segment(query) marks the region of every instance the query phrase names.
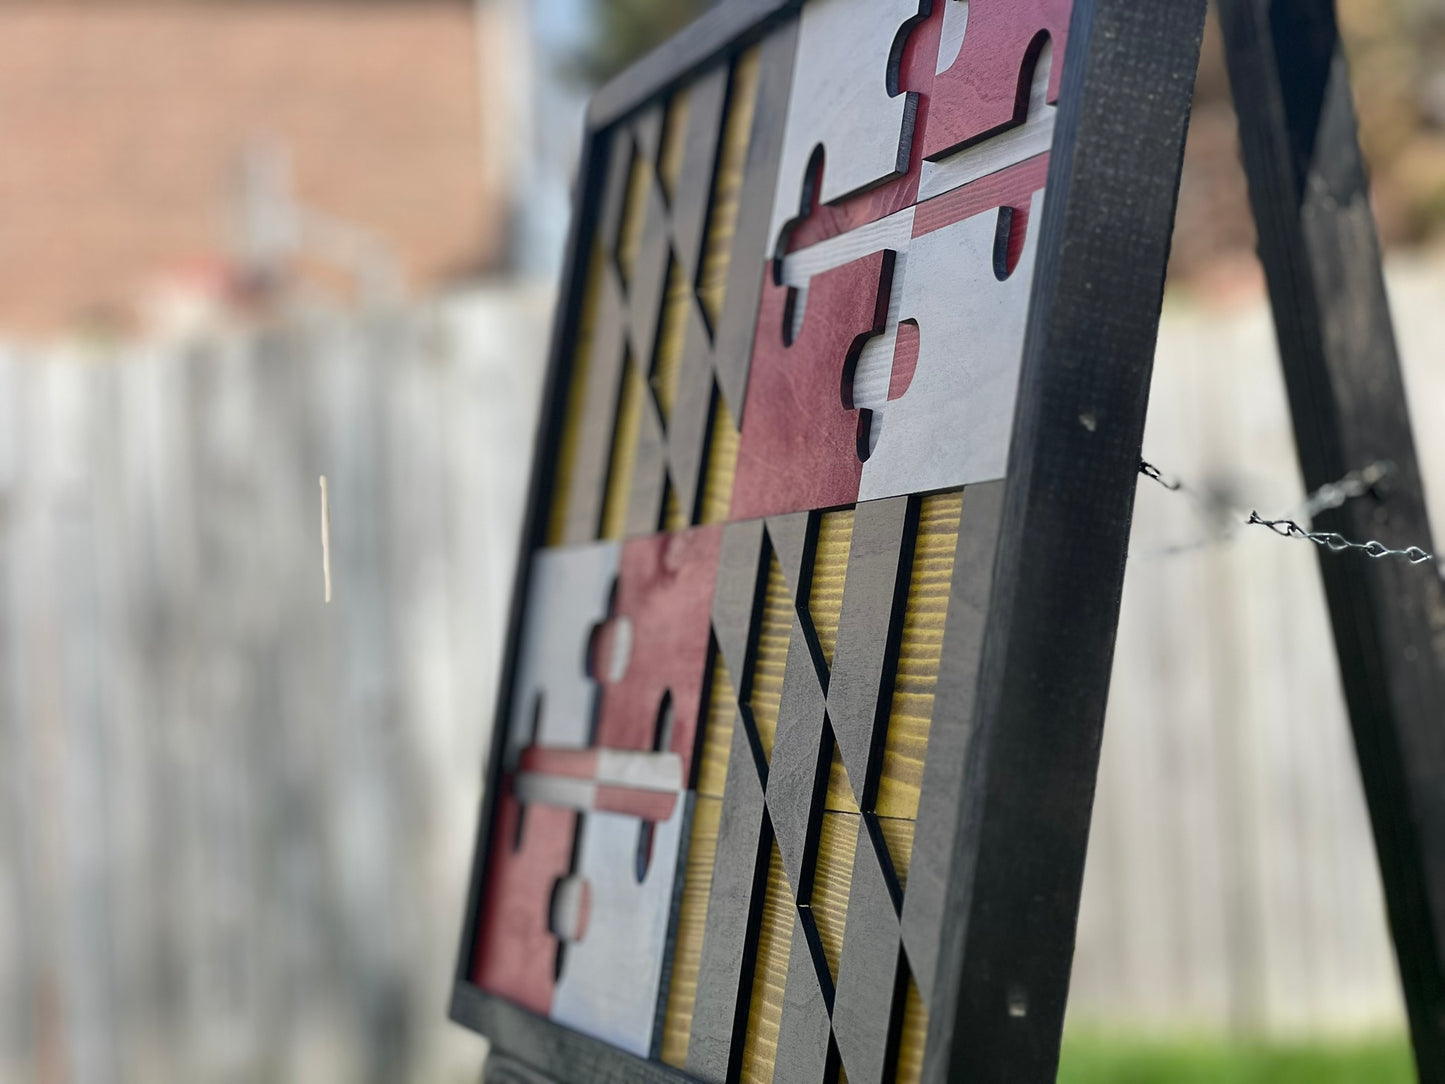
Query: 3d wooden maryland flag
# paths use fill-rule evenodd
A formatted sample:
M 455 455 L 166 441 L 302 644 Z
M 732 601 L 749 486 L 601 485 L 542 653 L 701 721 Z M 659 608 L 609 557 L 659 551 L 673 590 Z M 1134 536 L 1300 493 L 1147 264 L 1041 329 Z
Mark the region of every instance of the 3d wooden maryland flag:
M 1144 267 L 1136 325 L 1152 336 L 1198 35 L 1193 5 L 1041 0 L 741 0 L 721 7 L 597 97 L 589 123 L 573 231 L 453 1014 L 554 1079 L 828 1082 L 943 1080 L 955 1039 L 972 1028 L 1020 1044 L 1058 1042 L 1094 768 L 1090 753 L 1012 729 L 995 744 L 977 703 L 994 633 L 1011 457 L 1040 443 L 1018 403 L 1033 317 L 1068 303 L 1071 281 L 1039 282 L 1047 257 L 1091 230 L 1051 182 L 1107 188 L 1097 169 L 1053 161 L 1093 127 L 1155 119 L 1113 158 L 1166 175 L 1167 200 L 1116 183 L 1141 220 L 1131 257 Z M 1095 90 L 1125 63 L 1187 69 L 1182 88 Z M 992 798 L 994 758 L 1012 756 L 1013 741 L 1037 751 L 1016 798 Z M 1106 440 L 1110 402 L 1100 397 L 1095 422 L 1071 405 L 1069 441 Z M 1184 41 L 1172 53 L 1145 40 L 1108 52 L 1109 18 L 1146 39 Z M 1070 94 L 1091 95 L 1097 117 L 1080 107 L 1064 133 Z M 971 886 L 998 884 L 987 902 Z

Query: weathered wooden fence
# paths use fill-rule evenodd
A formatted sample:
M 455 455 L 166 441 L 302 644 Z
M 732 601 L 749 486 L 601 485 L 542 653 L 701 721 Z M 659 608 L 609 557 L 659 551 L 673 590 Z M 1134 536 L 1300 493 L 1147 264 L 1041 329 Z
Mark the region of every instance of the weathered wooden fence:
M 442 1079 L 448 1065 L 474 1080 L 481 1047 L 444 1021 L 503 613 L 522 500 L 546 315 L 545 299 L 512 291 L 457 300 L 401 317 L 291 317 L 273 329 L 187 344 L 79 354 L 12 352 L 0 359 L 0 978 L 0 1078 L 63 1081 Z M 330 476 L 335 602 L 322 605 L 318 475 Z
M 103 350 L 11 350 L 0 356 L 0 1078 L 26 1080 L 474 1079 L 481 1047 L 444 1018 L 547 323 L 544 297 L 497 289 L 391 316 L 301 315 L 205 341 Z M 1399 1025 L 1401 1017 L 1371 849 L 1312 551 L 1264 533 L 1168 557 L 1156 551 L 1199 538 L 1207 527 L 1189 501 L 1146 483 L 1141 493 L 1080 930 L 1072 1012 L 1076 1024 L 1305 1030 Z M 1237 501 L 1283 512 L 1300 497 L 1268 314 L 1259 306 L 1225 317 L 1172 308 L 1166 315 L 1146 450 L 1163 468 L 1198 483 L 1234 486 Z M 1394 288 L 1423 454 L 1438 510 L 1445 507 L 1445 426 L 1430 423 L 1445 401 L 1445 263 L 1398 272 Z M 330 477 L 335 603 L 322 605 L 317 476 Z

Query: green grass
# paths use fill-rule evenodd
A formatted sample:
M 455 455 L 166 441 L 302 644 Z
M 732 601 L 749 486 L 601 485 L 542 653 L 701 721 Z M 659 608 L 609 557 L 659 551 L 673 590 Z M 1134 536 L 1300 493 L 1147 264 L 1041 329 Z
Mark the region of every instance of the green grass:
M 1134 1039 L 1121 1036 L 1083 1033 L 1065 1035 L 1058 1084 L 1212 1084 L 1223 1081 L 1232 1084 L 1414 1084 L 1416 1079 L 1408 1042 L 1404 1036 L 1376 1037 L 1349 1042 L 1271 1043 L 1256 1042 L 1232 1043 L 1225 1040 Z

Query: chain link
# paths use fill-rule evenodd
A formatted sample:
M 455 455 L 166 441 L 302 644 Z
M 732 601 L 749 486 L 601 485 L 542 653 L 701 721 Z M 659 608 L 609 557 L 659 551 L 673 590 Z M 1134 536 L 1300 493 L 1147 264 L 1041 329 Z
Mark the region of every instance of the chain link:
M 1256 510 L 1240 521 L 1243 526 L 1263 525 L 1280 536 L 1308 541 L 1334 552 L 1360 552 L 1371 558 L 1399 558 L 1416 565 L 1434 560 L 1435 556 L 1416 546 L 1396 550 L 1377 541 L 1355 542 L 1337 533 L 1305 530 L 1294 518 L 1311 520 L 1321 512 L 1341 507 L 1350 500 L 1366 495 L 1395 471 L 1394 463 L 1379 461 L 1316 489 L 1289 517 L 1266 521 Z M 1139 472 L 1171 492 L 1179 493 L 1210 505 L 1215 512 L 1221 510 L 1218 502 L 1194 491 L 1180 480 L 1168 481 L 1158 467 L 1141 459 Z M 1163 556 L 1192 551 L 1222 540 L 1228 534 L 1190 545 L 1171 548 L 1158 553 Z
M 1264 526 L 1280 536 L 1306 540 L 1335 552 L 1358 551 L 1372 558 L 1402 558 L 1414 565 L 1435 560 L 1433 555 L 1416 546 L 1399 549 L 1393 549 L 1377 541 L 1359 542 L 1350 540 L 1337 533 L 1308 531 L 1292 520 L 1264 520 L 1256 511 L 1252 511 L 1247 524 Z

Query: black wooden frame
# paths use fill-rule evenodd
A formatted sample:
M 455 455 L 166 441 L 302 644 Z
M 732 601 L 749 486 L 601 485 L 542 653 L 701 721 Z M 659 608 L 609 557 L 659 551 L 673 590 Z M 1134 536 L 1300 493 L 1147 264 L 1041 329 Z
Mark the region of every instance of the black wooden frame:
M 950 624 L 963 626 L 942 660 L 935 710 L 963 721 L 968 743 L 950 769 L 963 796 L 954 838 L 943 841 L 949 911 L 957 915 L 940 946 L 938 998 L 930 1023 L 923 1079 L 1050 1080 L 1056 1071 L 1096 772 L 1159 313 L 1206 0 L 1076 0 L 1056 131 L 991 592 L 985 597 L 950 597 Z M 508 638 L 451 1004 L 451 1018 L 490 1037 L 502 1079 L 548 1078 L 564 1084 L 684 1081 L 688 1076 L 569 1030 L 475 987 L 470 974 L 524 594 L 532 555 L 543 539 L 587 260 L 607 160 L 609 128 L 717 59 L 746 47 L 796 11 L 802 0 L 729 0 L 597 93 L 589 110 L 508 627 Z M 959 665 L 971 638 L 975 655 L 982 638 L 982 664 Z

